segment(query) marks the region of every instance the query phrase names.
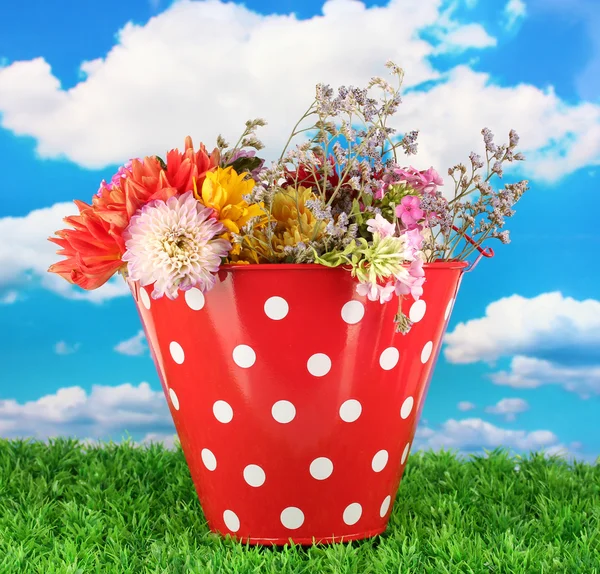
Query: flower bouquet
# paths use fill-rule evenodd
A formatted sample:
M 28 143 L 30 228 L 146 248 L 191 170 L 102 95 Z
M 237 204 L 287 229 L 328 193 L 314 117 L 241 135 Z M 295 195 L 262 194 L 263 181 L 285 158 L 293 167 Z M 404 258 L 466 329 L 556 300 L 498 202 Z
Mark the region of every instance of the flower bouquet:
M 366 88 L 317 86 L 315 100 L 299 120 L 278 159 L 268 165 L 258 154 L 263 147 L 256 134 L 265 120 L 248 121 L 239 141 L 231 147 L 220 135 L 212 152 L 186 138 L 184 150 L 133 160 L 121 167 L 109 183 L 103 182 L 90 204 L 75 200 L 80 214 L 64 219 L 70 227 L 52 237 L 65 258 L 49 269 L 85 289 L 95 289 L 120 272 L 131 288 L 202 508 L 212 530 L 258 544 L 329 542 L 371 537 L 385 530 L 393 501 L 403 472 L 444 331 L 470 254 L 494 255 L 481 244 L 488 239 L 510 242 L 503 225 L 527 187 L 527 180 L 494 191 L 489 182 L 493 176 L 503 177 L 503 164 L 525 159 L 515 151 L 519 136 L 511 130 L 507 145 L 495 145 L 491 132 L 484 128 L 485 159 L 472 152 L 468 166 L 459 163 L 447 171 L 455 186 L 452 194 L 442 195 L 443 181 L 435 169 L 420 170 L 404 165 L 398 154 L 416 154 L 417 131 L 397 135 L 387 124 L 401 103 L 402 69 L 387 62 L 397 86 L 375 77 Z M 295 143 L 298 135 L 306 133 L 306 141 Z

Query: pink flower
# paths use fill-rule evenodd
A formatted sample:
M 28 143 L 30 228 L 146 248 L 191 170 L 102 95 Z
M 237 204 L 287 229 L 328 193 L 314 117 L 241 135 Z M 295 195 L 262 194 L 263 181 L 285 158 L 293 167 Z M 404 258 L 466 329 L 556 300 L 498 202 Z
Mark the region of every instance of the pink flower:
M 395 287 L 395 293 L 398 295 L 406 295 L 410 294 L 417 301 L 423 294 L 423 285 L 426 279 L 423 267 L 423 261 L 419 258 L 417 258 L 411 262 L 407 276 L 398 277 Z
M 388 282 L 385 286 L 381 286 L 376 283 L 362 282 L 358 284 L 356 289 L 358 294 L 362 296 L 366 296 L 371 301 L 375 301 L 379 300 L 381 304 L 385 303 L 391 300 L 394 294 L 396 287 L 393 282 Z
M 400 177 L 400 181 L 405 181 L 416 191 L 424 193 L 436 193 L 437 187 L 443 185 L 443 180 L 434 168 L 430 166 L 429 170 L 419 171 L 411 166 L 406 169 L 398 169 L 394 170 L 395 174 Z
M 388 221 L 380 214 L 376 214 L 375 218 L 367 220 L 367 230 L 372 233 L 379 233 L 380 237 L 394 236 L 396 229 L 394 224 Z
M 404 233 L 405 237 L 406 235 L 407 243 L 409 248 L 413 253 L 422 249 L 424 238 L 422 234 L 422 230 L 419 226 L 409 230 Z
M 424 217 L 425 212 L 420 207 L 420 198 L 409 195 L 402 198 L 401 203 L 396 208 L 396 214 L 405 226 L 410 229 L 416 225 L 418 221 Z

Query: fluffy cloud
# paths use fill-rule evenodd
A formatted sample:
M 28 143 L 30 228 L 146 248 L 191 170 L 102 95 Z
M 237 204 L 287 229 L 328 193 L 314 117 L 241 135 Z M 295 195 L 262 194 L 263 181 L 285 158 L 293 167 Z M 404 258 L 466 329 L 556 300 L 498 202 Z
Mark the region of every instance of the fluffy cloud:
M 16 288 L 30 282 L 33 278 L 41 280 L 43 286 L 60 295 L 74 299 L 83 299 L 98 303 L 110 298 L 129 294 L 129 289 L 120 277 L 116 277 L 99 289 L 87 292 L 71 285 L 62 278 L 47 272 L 48 266 L 60 259 L 56 254 L 57 246 L 47 240 L 56 230 L 64 227 L 63 218 L 77 211 L 73 203 L 56 203 L 50 207 L 33 210 L 25 216 L 0 218 L 0 287 L 11 287 L 9 293 L 17 292 Z
M 444 355 L 452 363 L 473 363 L 479 361 L 491 362 L 501 357 L 520 354 L 538 356 L 542 353 L 550 357 L 559 354 L 572 354 L 590 359 L 599 359 L 598 352 L 600 348 L 600 301 L 590 300 L 579 301 L 555 291 L 530 298 L 515 295 L 498 300 L 488 305 L 484 317 L 458 324 L 453 331 L 447 334 L 444 340 L 446 344 Z
M 128 383 L 113 387 L 109 386 L 94 386 L 89 394 L 82 388 L 77 386 L 58 389 L 56 393 L 44 396 L 35 401 L 20 403 L 14 400 L 0 400 L 0 435 L 7 438 L 26 437 L 41 439 L 57 436 L 74 436 L 82 439 L 88 437 L 94 439 L 112 437 L 116 439 L 121 438 L 125 432 L 156 436 L 172 436 L 174 429 L 163 391 L 153 391 L 145 381 L 136 386 Z
M 138 356 L 143 355 L 146 351 L 147 347 L 145 343 L 145 334 L 141 329 L 137 334 L 129 339 L 120 342 L 115 346 L 114 350 L 119 353 L 131 356 Z
M 485 448 L 490 449 L 501 447 L 511 448 L 517 450 L 537 450 L 559 444 L 558 437 L 552 432 L 548 430 L 537 430 L 528 432 L 523 430 L 511 430 L 498 427 L 479 418 L 471 418 L 460 420 L 450 419 L 442 424 L 438 431 L 427 427 L 420 428 L 417 434 L 420 448 L 431 448 L 435 450 L 442 448 L 454 448 L 464 451 L 471 451 Z
M 486 407 L 485 411 L 494 414 L 503 415 L 506 421 L 514 421 L 517 414 L 527 411 L 529 408 L 528 402 L 519 398 L 506 398 L 501 400 L 495 405 Z
M 472 410 L 476 408 L 476 406 L 474 403 L 467 401 L 462 401 L 457 404 L 457 408 L 461 411 L 467 411 Z
M 19 295 L 17 291 L 15 290 L 8 290 L 1 296 L 0 297 L 0 304 L 9 305 L 14 303 L 19 299 Z
M 71 345 L 64 341 L 60 341 L 55 344 L 54 349 L 56 354 L 62 355 L 66 355 L 75 353 L 79 348 L 81 344 L 78 343 Z
M 542 360 L 524 356 L 515 356 L 511 361 L 509 371 L 500 371 L 490 374 L 491 381 L 498 385 L 503 385 L 515 388 L 535 388 L 545 384 L 556 384 L 561 385 L 567 390 L 578 394 L 585 399 L 589 398 L 593 395 L 600 395 L 600 365 L 584 366 L 562 366 L 547 360 Z
M 293 15 L 259 15 L 238 4 L 210 0 L 202 2 L 180 1 L 143 25 L 127 24 L 118 34 L 118 44 L 103 58 L 81 64 L 86 78 L 69 90 L 64 90 L 43 58 L 13 63 L 0 70 L 0 110 L 3 126 L 17 134 L 32 136 L 38 141 L 38 152 L 44 157 L 66 157 L 80 165 L 96 168 L 181 145 L 187 133 L 210 144 L 220 132 L 233 139 L 248 118 L 264 116 L 270 123 L 260 134 L 275 156 L 292 126 L 311 100 L 315 83 L 364 85 L 373 74 L 384 74 L 383 64 L 389 57 L 407 69 L 405 86 L 413 88 L 431 79 L 428 89 L 407 94 L 394 126 L 402 130 L 421 129 L 419 165 L 437 165 L 440 171 L 466 157 L 472 149 L 481 150 L 479 130 L 486 125 L 500 135 L 515 127 L 522 137 L 523 150 L 528 152 L 527 175 L 552 181 L 583 166 L 600 163 L 600 106 L 589 103 L 570 105 L 560 100 L 551 89 L 543 91 L 531 86 L 500 87 L 492 82 L 489 75 L 461 66 L 442 74 L 432 66 L 427 57 L 441 52 L 487 48 L 495 42 L 477 22 L 460 22 L 450 13 L 440 13 L 442 0 L 391 0 L 386 6 L 367 8 L 357 0 L 327 0 L 320 15 L 301 21 Z M 326 36 L 329 49 L 318 48 Z M 431 42 L 422 39 L 422 31 L 428 31 Z M 348 44 L 347 37 L 361 39 Z
M 505 24 L 508 29 L 512 29 L 515 25 L 518 22 L 524 18 L 527 12 L 525 3 L 521 0 L 509 0 L 504 9 L 505 20 Z
M 503 357 L 511 357 L 509 371 L 503 370 L 491 374 L 490 378 L 495 384 L 521 388 L 533 388 L 546 384 L 559 384 L 569 391 L 576 392 L 584 398 L 600 393 L 600 301 L 590 300 L 578 301 L 554 291 L 530 299 L 517 295 L 501 299 L 488 305 L 484 317 L 458 324 L 454 330 L 446 335 L 444 355 L 447 360 L 453 363 L 466 364 L 480 361 L 493 362 Z

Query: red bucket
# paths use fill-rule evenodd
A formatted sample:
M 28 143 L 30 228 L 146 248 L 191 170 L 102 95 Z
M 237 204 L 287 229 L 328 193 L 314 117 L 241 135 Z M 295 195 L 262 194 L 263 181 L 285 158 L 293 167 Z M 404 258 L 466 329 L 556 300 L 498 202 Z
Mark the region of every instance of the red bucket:
M 396 299 L 386 304 L 371 302 L 356 293 L 356 282 L 346 270 L 313 265 L 243 265 L 222 267 L 216 286 L 204 296 L 197 288 L 180 294 L 176 300 L 150 298 L 151 287 L 131 286 L 184 453 L 210 530 L 253 544 L 336 542 L 372 537 L 385 530 L 410 448 L 442 339 L 466 262 L 440 262 L 425 265 L 427 279 L 421 301 L 403 300 L 403 310 L 415 324 L 407 336 L 395 332 Z

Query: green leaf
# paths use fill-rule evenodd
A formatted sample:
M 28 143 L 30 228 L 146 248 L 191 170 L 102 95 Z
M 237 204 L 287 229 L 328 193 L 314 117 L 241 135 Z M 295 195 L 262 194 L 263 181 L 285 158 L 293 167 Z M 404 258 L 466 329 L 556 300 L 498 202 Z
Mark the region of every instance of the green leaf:
M 162 169 L 165 170 L 167 167 L 166 163 L 164 161 L 161 157 L 157 156 L 155 156 L 158 161 L 160 164 Z

